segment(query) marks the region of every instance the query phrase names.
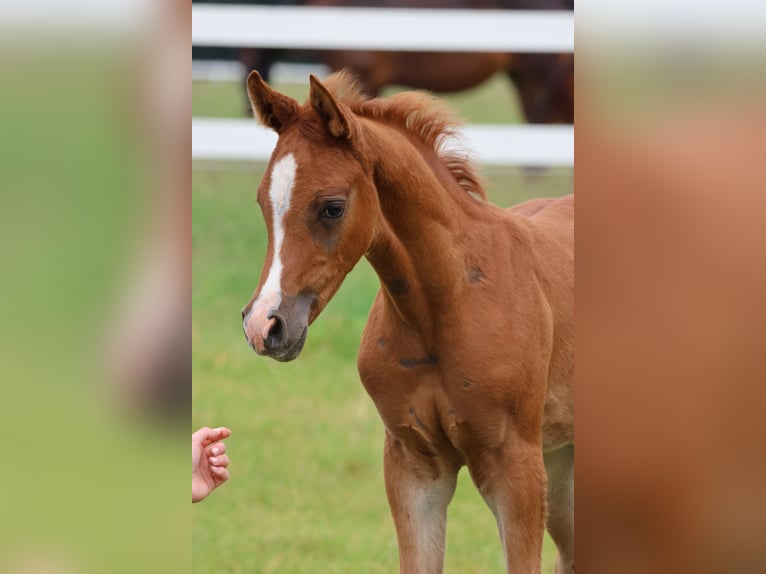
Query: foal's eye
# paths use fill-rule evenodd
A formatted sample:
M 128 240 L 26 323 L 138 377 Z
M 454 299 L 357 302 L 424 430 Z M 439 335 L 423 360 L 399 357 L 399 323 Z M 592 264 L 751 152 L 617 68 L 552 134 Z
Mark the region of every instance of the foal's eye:
M 342 201 L 333 201 L 326 204 L 321 214 L 322 219 L 338 219 L 344 214 L 345 210 L 345 203 Z

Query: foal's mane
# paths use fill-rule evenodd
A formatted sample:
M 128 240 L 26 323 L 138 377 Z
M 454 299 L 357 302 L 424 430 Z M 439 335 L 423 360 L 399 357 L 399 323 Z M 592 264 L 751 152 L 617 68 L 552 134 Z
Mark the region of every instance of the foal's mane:
M 477 169 L 464 153 L 446 148 L 444 144 L 448 139 L 456 136 L 460 122 L 449 107 L 437 98 L 423 91 L 412 91 L 402 92 L 386 98 L 371 98 L 363 93 L 353 75 L 344 70 L 331 75 L 323 82 L 331 93 L 351 109 L 355 114 L 396 124 L 417 136 L 424 144 L 434 150 L 454 179 L 465 192 L 478 196 L 483 200 L 487 199 Z

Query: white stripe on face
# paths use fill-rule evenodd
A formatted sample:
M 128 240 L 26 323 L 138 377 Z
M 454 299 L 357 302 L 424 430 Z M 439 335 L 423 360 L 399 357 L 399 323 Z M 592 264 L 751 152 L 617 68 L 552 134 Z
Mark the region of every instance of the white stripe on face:
M 269 198 L 272 210 L 273 255 L 268 277 L 263 285 L 258 298 L 255 302 L 249 315 L 245 319 L 246 325 L 250 316 L 253 316 L 258 324 L 264 324 L 267 320 L 266 318 L 271 309 L 278 307 L 281 302 L 282 293 L 281 288 L 282 263 L 281 258 L 281 250 L 284 239 L 284 217 L 290 207 L 291 197 L 296 175 L 297 166 L 293 154 L 288 154 L 282 158 L 274 165 L 271 175 L 271 184 L 269 190 Z

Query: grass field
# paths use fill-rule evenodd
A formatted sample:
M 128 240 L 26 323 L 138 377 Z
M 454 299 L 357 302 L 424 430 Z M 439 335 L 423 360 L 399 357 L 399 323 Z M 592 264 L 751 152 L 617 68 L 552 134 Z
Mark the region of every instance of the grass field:
M 356 351 L 369 307 L 377 289 L 377 279 L 365 260 L 360 262 L 312 328 L 300 359 L 283 365 L 254 355 L 243 340 L 240 311 L 257 285 L 266 246 L 265 230 L 254 196 L 264 165 L 195 165 L 193 176 L 193 427 L 227 425 L 234 430 L 229 442 L 232 480 L 207 500 L 193 508 L 193 570 L 197 573 L 391 573 L 399 571 L 395 534 L 386 501 L 382 475 L 383 427 L 372 403 L 362 387 L 356 371 Z M 449 513 L 445 567 L 447 573 L 497 573 L 505 571 L 495 520 L 463 469 Z M 504 206 L 532 197 L 571 193 L 573 183 L 571 170 L 552 171 L 534 177 L 519 170 L 508 169 L 487 174 L 487 188 L 493 201 Z M 452 100 L 469 121 L 514 121 L 518 116 L 510 91 L 501 77 L 481 89 Z M 241 116 L 242 101 L 236 84 L 195 84 L 193 88 L 194 116 Z M 544 551 L 544 572 L 552 572 L 555 549 L 546 536 Z M 288 88 L 302 101 L 306 86 Z

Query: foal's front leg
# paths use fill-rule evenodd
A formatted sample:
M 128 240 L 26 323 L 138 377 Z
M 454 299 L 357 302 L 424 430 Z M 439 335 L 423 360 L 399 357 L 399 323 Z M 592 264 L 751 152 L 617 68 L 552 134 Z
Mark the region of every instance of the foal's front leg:
M 517 436 L 512 436 L 504 448 L 476 455 L 468 464 L 473 479 L 496 518 L 506 560 L 508 574 L 539 574 L 546 513 L 546 477 L 542 451 L 538 445 L 527 442 Z
M 385 441 L 384 470 L 387 495 L 397 534 L 401 574 L 440 574 L 443 569 L 447 508 L 456 488 L 457 469 L 431 455 L 411 450 L 387 432 Z

